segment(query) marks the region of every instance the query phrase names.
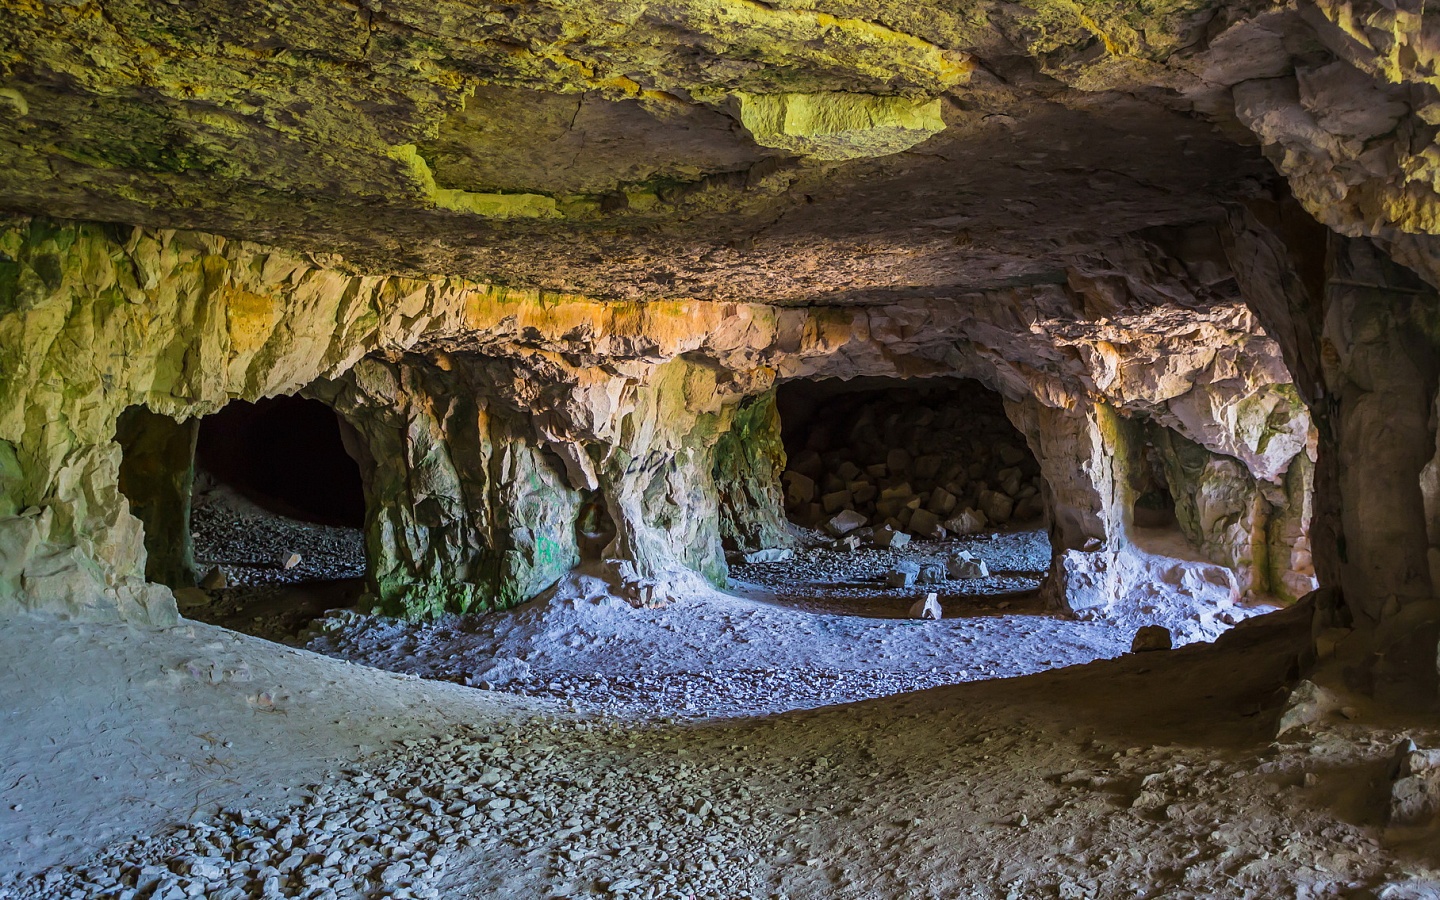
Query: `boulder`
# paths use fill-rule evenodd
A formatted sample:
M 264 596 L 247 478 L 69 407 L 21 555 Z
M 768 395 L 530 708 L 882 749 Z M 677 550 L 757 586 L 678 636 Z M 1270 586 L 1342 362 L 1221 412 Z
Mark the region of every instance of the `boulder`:
M 941 526 L 939 517 L 934 513 L 926 509 L 915 509 L 912 513 L 907 526 L 909 531 L 919 537 L 937 540 L 943 539 L 946 535 L 945 529 Z
M 901 549 L 909 543 L 911 536 L 886 525 L 875 529 L 871 542 L 877 547 L 893 549 Z
M 920 570 L 919 564 L 910 562 L 902 562 L 886 575 L 886 585 L 891 588 L 908 588 L 914 586 L 918 578 Z
M 891 450 L 887 453 L 886 464 L 889 470 L 892 475 L 898 475 L 902 473 L 908 472 L 911 462 L 910 454 L 904 449 L 896 448 Z
M 825 494 L 822 498 L 822 504 L 824 511 L 828 514 L 833 514 L 853 507 L 853 498 L 849 490 L 840 490 Z
M 1015 466 L 1022 462 L 1027 456 L 1027 452 L 1007 443 L 1002 443 L 994 446 L 993 451 L 1003 464 L 1007 466 Z
M 949 533 L 957 535 L 966 535 L 978 533 L 986 528 L 987 521 L 983 513 L 976 510 L 967 508 L 964 512 L 945 521 L 943 525 Z
M 1162 625 L 1146 625 L 1137 630 L 1132 641 L 1131 652 L 1142 652 L 1168 650 L 1172 648 L 1173 643 L 1170 631 Z
M 207 591 L 220 590 L 228 587 L 228 579 L 224 572 L 220 567 L 216 566 L 211 568 L 202 578 L 199 583 L 199 587 Z
M 947 558 L 946 569 L 949 577 L 955 579 L 967 579 L 989 577 L 988 565 L 984 561 L 973 556 L 965 551 L 961 551 Z
M 1013 500 L 1002 492 L 987 490 L 981 494 L 979 500 L 980 508 L 985 514 L 988 520 L 996 524 L 1004 524 L 1011 518 L 1013 510 Z
M 926 505 L 929 510 L 943 519 L 954 511 L 957 505 L 957 500 L 956 496 L 941 486 L 932 491 Z
M 852 510 L 842 510 L 824 523 L 825 530 L 837 537 L 842 536 L 867 524 L 867 518 L 863 515 Z
M 791 470 L 785 473 L 784 479 L 787 483 L 786 494 L 786 506 L 795 507 L 806 505 L 815 500 L 816 485 L 814 480 L 801 472 Z
M 1390 775 L 1392 783 L 1388 817 L 1391 826 L 1425 826 L 1436 820 L 1440 812 L 1440 750 L 1422 750 L 1408 737 L 1396 747 L 1392 762 Z
M 203 608 L 209 605 L 211 601 L 211 597 L 206 591 L 196 587 L 188 587 L 174 590 L 174 595 L 178 607 L 182 612 Z
M 947 579 L 947 572 L 946 567 L 938 564 L 930 563 L 921 565 L 917 578 L 917 583 L 921 585 L 930 585 L 942 583 Z

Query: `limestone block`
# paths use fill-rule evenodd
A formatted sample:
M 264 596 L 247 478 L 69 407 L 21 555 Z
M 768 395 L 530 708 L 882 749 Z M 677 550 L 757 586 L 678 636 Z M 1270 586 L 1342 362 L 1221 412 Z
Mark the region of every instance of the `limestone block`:
M 938 594 L 929 592 L 925 597 L 911 605 L 909 612 L 909 617 L 914 619 L 931 620 L 938 620 L 942 618 L 943 611 L 938 601 Z
M 980 509 L 985 513 L 987 520 L 998 525 L 1008 522 L 1013 512 L 1013 502 L 1011 498 L 1002 493 L 995 491 L 984 491 L 979 498 Z
M 868 520 L 864 515 L 852 510 L 843 510 L 826 521 L 825 529 L 833 535 L 839 537 L 865 525 Z
M 892 549 L 901 549 L 909 543 L 910 539 L 909 535 L 890 526 L 886 525 L 875 530 L 871 539 L 873 544 L 878 547 Z
M 1440 750 L 1419 750 L 1413 740 L 1406 738 L 1398 744 L 1393 756 L 1390 770 L 1391 788 L 1388 816 L 1388 824 L 1400 826 L 1423 826 L 1435 821 L 1440 815 Z
M 948 577 L 955 579 L 971 579 L 989 577 L 988 566 L 984 560 L 975 557 L 967 551 L 961 551 L 951 555 L 947 560 L 946 565 Z
M 885 576 L 886 585 L 891 588 L 909 588 L 916 584 L 920 571 L 920 564 L 906 561 L 899 564 Z
M 960 536 L 978 533 L 985 529 L 987 521 L 983 513 L 973 509 L 966 509 L 958 515 L 947 520 L 942 524 L 948 532 Z
M 918 537 L 935 540 L 940 540 L 944 538 L 946 533 L 940 522 L 939 518 L 936 514 L 925 509 L 915 509 L 911 513 L 907 526 L 908 530 Z

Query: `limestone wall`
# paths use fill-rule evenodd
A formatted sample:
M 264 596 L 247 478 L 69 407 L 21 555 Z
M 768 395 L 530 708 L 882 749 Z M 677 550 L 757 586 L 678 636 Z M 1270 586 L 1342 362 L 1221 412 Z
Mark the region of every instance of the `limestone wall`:
M 873 307 L 781 309 L 760 303 L 681 301 L 634 303 L 510 291 L 456 278 L 419 279 L 356 273 L 341 258 L 318 258 L 201 234 L 17 219 L 0 229 L 0 301 L 0 607 L 152 622 L 174 618 L 169 593 L 147 583 L 140 525 L 117 488 L 121 449 L 114 441 L 119 414 L 136 405 L 181 421 L 216 411 L 229 401 L 311 389 L 346 414 L 370 457 L 372 586 L 390 607 L 416 615 L 507 605 L 532 594 L 577 558 L 572 523 L 583 500 L 599 492 L 617 531 L 608 555 L 629 562 L 640 581 L 681 568 L 723 580 L 722 528 L 759 544 L 779 540 L 778 516 L 763 511 L 743 522 L 735 510 L 759 511 L 767 492 L 765 436 L 776 424 L 745 398 L 763 395 L 779 377 L 960 374 L 980 378 L 1041 422 L 1100 404 L 1121 416 L 1153 416 L 1269 483 L 1280 484 L 1309 427 L 1279 356 L 1245 307 L 1219 301 L 1182 311 L 1141 304 L 1112 317 L 1089 320 L 1066 291 L 1051 285 Z M 1078 499 L 1064 533 L 1116 535 L 1115 523 L 1085 524 Z M 1077 482 L 1058 468 L 1050 474 L 1055 495 L 1097 490 Z M 1052 437 L 1031 438 L 1063 445 L 1075 431 L 1058 426 Z

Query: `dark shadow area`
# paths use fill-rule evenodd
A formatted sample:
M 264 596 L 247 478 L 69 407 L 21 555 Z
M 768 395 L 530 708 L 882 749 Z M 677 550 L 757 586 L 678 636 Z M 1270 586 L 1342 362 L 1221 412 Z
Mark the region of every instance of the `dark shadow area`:
M 819 527 L 844 510 L 864 516 L 864 526 L 912 533 L 917 539 L 936 539 L 1039 522 L 1044 510 L 1039 466 L 1023 437 L 1008 420 L 1001 397 L 975 380 L 951 378 L 923 379 L 861 378 L 845 381 L 833 379 L 788 382 L 778 387 L 777 402 L 788 465 L 784 478 L 787 515 L 800 526 Z
M 255 504 L 272 512 L 311 523 L 358 528 L 364 524 L 365 503 L 360 468 L 346 451 L 337 414 L 320 401 L 284 395 L 255 402 L 236 401 L 201 421 L 196 450 L 197 466 L 217 482 L 231 488 Z
M 616 529 L 603 497 L 598 491 L 592 494 L 580 508 L 575 525 L 576 535 L 582 560 L 592 561 L 601 559 L 605 550 L 613 540 L 616 534 Z

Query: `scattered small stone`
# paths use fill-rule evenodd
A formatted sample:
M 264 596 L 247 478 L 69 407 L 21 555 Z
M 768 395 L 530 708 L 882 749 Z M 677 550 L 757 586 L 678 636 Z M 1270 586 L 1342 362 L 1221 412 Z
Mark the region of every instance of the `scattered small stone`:
M 298 553 L 292 552 L 283 559 L 282 568 L 286 570 L 291 570 L 299 566 L 302 561 L 302 556 Z

